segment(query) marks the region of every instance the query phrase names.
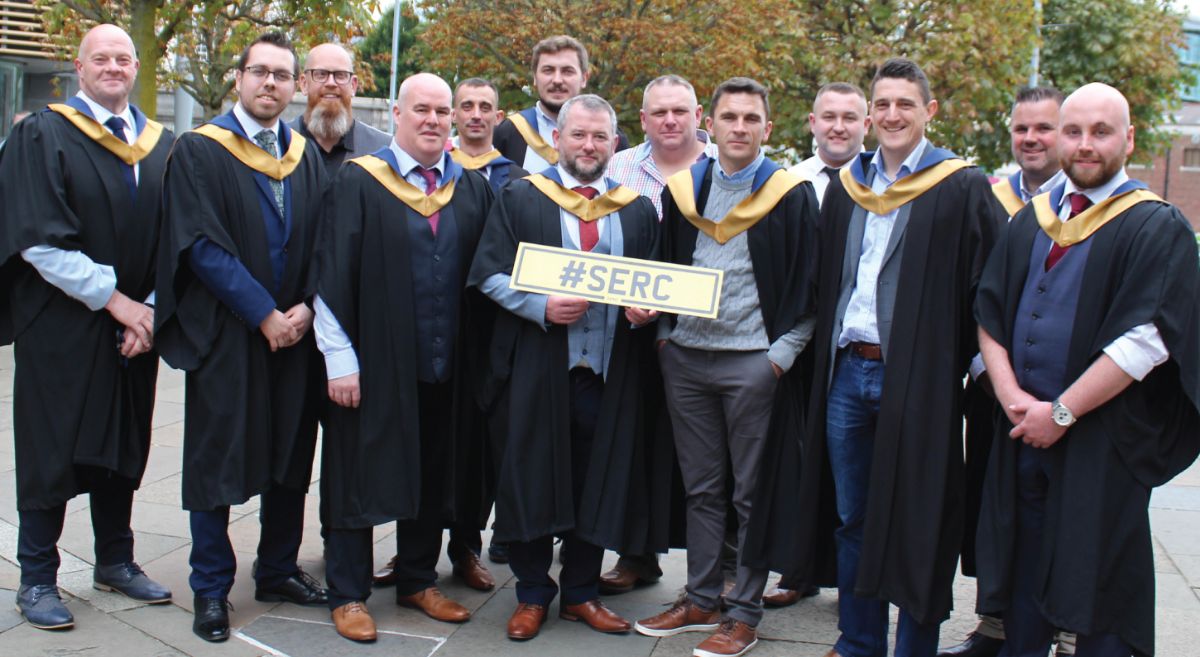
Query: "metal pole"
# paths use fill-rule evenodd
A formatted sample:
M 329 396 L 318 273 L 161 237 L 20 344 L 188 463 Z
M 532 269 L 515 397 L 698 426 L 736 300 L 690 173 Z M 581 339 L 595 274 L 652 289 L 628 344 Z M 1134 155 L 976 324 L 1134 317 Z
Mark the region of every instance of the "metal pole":
M 397 90 L 397 74 L 400 27 L 401 23 L 401 0 L 396 0 L 393 7 L 394 13 L 392 42 L 391 55 L 392 53 L 389 92 L 389 102 L 394 102 Z M 389 134 L 394 134 L 395 128 L 395 122 L 389 120 Z
M 1033 47 L 1030 64 L 1031 72 L 1029 82 L 1029 87 L 1035 87 L 1039 84 L 1040 50 L 1042 19 L 1042 4 L 1041 0 L 1034 0 L 1035 26 L 1035 41 Z

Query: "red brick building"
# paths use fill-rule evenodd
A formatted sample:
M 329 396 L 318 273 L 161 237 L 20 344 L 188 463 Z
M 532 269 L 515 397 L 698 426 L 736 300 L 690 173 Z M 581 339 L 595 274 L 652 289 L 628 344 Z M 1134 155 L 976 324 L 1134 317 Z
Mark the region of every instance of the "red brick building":
M 1194 230 L 1200 231 L 1200 102 L 1185 102 L 1184 107 L 1175 114 L 1176 122 L 1166 128 L 1175 135 L 1170 151 L 1156 157 L 1151 165 L 1131 165 L 1128 170 L 1130 175 L 1147 183 L 1153 191 L 1179 208 L 1190 220 Z

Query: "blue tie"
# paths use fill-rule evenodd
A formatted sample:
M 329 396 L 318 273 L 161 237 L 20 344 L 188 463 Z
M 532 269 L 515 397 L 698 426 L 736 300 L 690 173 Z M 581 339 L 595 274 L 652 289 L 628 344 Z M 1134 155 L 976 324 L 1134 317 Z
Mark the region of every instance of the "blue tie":
M 130 195 L 131 202 L 136 202 L 137 184 L 134 172 L 133 166 L 120 161 L 123 176 L 127 185 Z M 124 143 L 128 144 L 128 140 L 125 133 L 126 124 L 124 120 L 117 116 L 112 116 L 105 123 L 115 136 Z

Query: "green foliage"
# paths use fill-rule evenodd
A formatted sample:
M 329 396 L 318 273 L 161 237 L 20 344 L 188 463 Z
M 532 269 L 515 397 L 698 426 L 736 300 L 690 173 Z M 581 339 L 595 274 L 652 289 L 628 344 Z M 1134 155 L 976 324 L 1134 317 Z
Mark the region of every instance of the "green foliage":
M 391 71 L 392 38 L 395 8 L 393 4 L 380 18 L 370 33 L 357 45 L 359 76 L 364 84 L 360 94 L 367 97 L 384 98 L 388 95 Z M 397 65 L 397 82 L 408 76 L 422 71 L 426 57 L 426 50 L 419 39 L 422 27 L 410 3 L 406 3 L 402 12 L 398 48 L 400 59 Z M 362 71 L 369 73 L 370 82 Z

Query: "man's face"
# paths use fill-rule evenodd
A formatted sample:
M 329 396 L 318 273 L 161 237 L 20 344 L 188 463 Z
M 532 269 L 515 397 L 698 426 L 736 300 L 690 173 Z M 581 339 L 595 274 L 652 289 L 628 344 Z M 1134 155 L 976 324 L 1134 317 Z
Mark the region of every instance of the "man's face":
M 306 94 L 307 100 L 306 116 L 310 116 L 315 108 L 321 107 L 325 113 L 345 111 L 350 112 L 352 99 L 357 91 L 359 82 L 353 71 L 353 66 L 349 55 L 339 46 L 324 44 L 311 50 L 305 62 L 305 70 L 300 79 L 301 91 Z M 337 83 L 338 76 L 346 78 L 344 83 Z M 324 77 L 324 81 L 318 82 L 317 77 Z
M 543 53 L 538 59 L 534 72 L 534 84 L 543 105 L 553 112 L 557 112 L 566 101 L 575 96 L 586 86 L 587 75 L 582 72 L 578 55 L 574 50 L 569 48 L 553 53 Z
M 1080 189 L 1096 188 L 1111 179 L 1124 165 L 1126 159 L 1134 147 L 1134 128 L 1126 125 L 1119 104 L 1109 99 L 1101 98 L 1094 100 L 1083 100 L 1063 104 L 1058 140 L 1061 166 L 1073 183 Z
M 866 101 L 856 94 L 828 91 L 818 97 L 809 118 L 810 127 L 817 145 L 818 153 L 827 164 L 838 166 L 849 160 L 860 151 L 870 120 L 867 116 Z
M 497 109 L 497 100 L 495 92 L 489 86 L 461 86 L 457 92 L 453 112 L 453 121 L 460 137 L 469 141 L 490 144 L 496 126 L 503 117 L 503 112 Z
M 451 91 L 442 84 L 429 80 L 414 80 L 410 87 L 393 109 L 393 114 L 396 125 L 396 143 L 406 152 L 423 165 L 429 166 L 436 162 L 442 155 L 450 130 L 452 107 Z
M 653 150 L 674 150 L 690 147 L 696 140 L 696 133 L 702 110 L 686 87 L 668 83 L 660 83 L 650 89 L 646 96 L 643 108 L 640 113 L 641 125 Z
M 1047 179 L 1060 169 L 1058 153 L 1056 147 L 1059 116 L 1059 104 L 1051 99 L 1017 103 L 1012 111 L 1010 132 L 1012 155 L 1022 171 L 1039 179 Z
M 129 38 L 116 30 L 96 30 L 89 35 L 85 49 L 74 63 L 80 85 L 87 96 L 104 106 L 124 109 L 134 84 L 139 65 Z
M 712 115 L 706 118 L 706 126 L 717 146 L 722 165 L 735 167 L 730 172 L 740 170 L 751 164 L 757 158 L 761 146 L 770 135 L 772 124 L 767 118 L 767 111 L 762 98 L 754 93 L 727 93 L 722 95 L 712 110 Z
M 610 115 L 604 111 L 593 111 L 583 107 L 576 107 L 571 111 L 568 122 L 563 126 L 562 132 L 554 131 L 555 144 L 560 156 L 560 164 L 573 176 L 582 183 L 589 183 L 599 178 L 603 173 L 610 158 L 615 151 L 616 141 Z
M 295 65 L 295 58 L 289 50 L 267 43 L 258 43 L 251 48 L 248 54 L 245 69 L 236 72 L 235 85 L 242 106 L 253 118 L 265 123 L 271 123 L 281 114 L 293 98 L 296 86 L 294 75 Z M 289 79 L 280 80 L 276 73 Z
M 920 143 L 926 126 L 937 112 L 937 101 L 932 99 L 927 104 L 923 101 L 919 84 L 915 82 L 900 78 L 882 78 L 875 83 L 872 91 L 871 118 L 879 144 L 886 154 L 906 156 Z

